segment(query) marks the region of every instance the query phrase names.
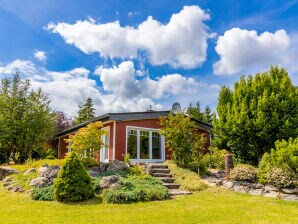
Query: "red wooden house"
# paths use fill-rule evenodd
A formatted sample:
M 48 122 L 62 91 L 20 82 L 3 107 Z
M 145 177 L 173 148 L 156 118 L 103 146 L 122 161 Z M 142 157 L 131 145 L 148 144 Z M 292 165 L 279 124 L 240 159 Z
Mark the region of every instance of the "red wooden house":
M 79 129 L 90 123 L 98 121 L 103 122 L 103 128 L 108 131 L 108 135 L 103 137 L 103 141 L 105 145 L 100 151 L 97 160 L 104 162 L 115 159 L 122 160 L 125 154 L 129 154 L 132 162 L 162 162 L 171 157 L 171 153 L 165 146 L 165 137 L 159 134 L 160 125 L 159 124 L 159 118 L 162 116 L 167 116 L 170 111 L 146 111 L 144 112 L 110 113 L 99 116 L 91 120 L 61 132 L 56 136 L 58 140 L 58 158 L 64 158 L 69 149 L 67 149 L 67 145 L 64 140 L 71 134 L 75 133 Z M 210 146 L 211 126 L 198 121 L 197 124 L 200 132 L 205 134 L 207 140 L 206 145 L 206 149 Z

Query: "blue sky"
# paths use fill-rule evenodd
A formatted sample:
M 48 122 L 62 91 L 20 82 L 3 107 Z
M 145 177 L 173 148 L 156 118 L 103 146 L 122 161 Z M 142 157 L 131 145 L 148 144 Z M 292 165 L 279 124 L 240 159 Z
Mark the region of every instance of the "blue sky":
M 179 101 L 184 108 L 191 102 L 200 101 L 203 107 L 209 104 L 214 110 L 217 100 L 217 93 L 222 85 L 232 86 L 234 81 L 238 80 L 240 76 L 268 70 L 270 65 L 278 65 L 286 68 L 296 86 L 298 82 L 298 67 L 297 63 L 298 53 L 298 1 L 182 1 L 158 0 L 146 1 L 134 0 L 104 1 L 98 0 L 90 1 L 27 0 L 26 2 L 19 0 L 0 0 L 0 76 L 8 76 L 18 68 L 24 78 L 30 78 L 34 88 L 42 88 L 44 92 L 48 93 L 54 109 L 64 111 L 71 115 L 75 114 L 78 104 L 82 103 L 89 95 L 93 98 L 98 114 L 120 111 L 142 111 L 153 105 L 153 109 L 169 109 L 174 102 Z

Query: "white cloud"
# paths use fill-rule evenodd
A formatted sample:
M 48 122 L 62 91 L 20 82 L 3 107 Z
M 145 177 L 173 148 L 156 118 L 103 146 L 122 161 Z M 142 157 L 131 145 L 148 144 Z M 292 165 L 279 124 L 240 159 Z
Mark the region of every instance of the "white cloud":
M 34 74 L 36 73 L 36 69 L 34 64 L 30 61 L 17 59 L 12 62 L 4 66 L 3 67 L 0 63 L 0 75 L 3 74 L 7 75 L 11 75 L 17 71 L 19 71 L 21 74 L 26 75 Z
M 68 44 L 72 44 L 87 54 L 97 52 L 103 57 L 108 58 L 120 58 L 125 59 L 130 58 L 136 58 L 138 55 L 138 51 L 145 51 L 146 54 L 151 64 L 156 65 L 168 64 L 175 67 L 193 68 L 199 66 L 206 60 L 207 40 L 209 38 L 208 29 L 204 22 L 210 18 L 207 13 L 197 6 L 186 6 L 178 13 L 172 15 L 170 20 L 167 24 L 163 24 L 149 16 L 146 21 L 143 22 L 136 27 L 126 26 L 121 26 L 119 21 L 112 22 L 104 24 L 95 23 L 94 20 L 90 20 L 78 21 L 74 24 L 62 23 L 49 23 L 46 29 L 52 32 L 60 34 Z
M 43 51 L 38 51 L 38 50 L 34 52 L 34 57 L 41 62 L 45 62 L 47 58 L 46 53 Z
M 216 51 L 220 57 L 220 60 L 213 65 L 214 73 L 218 75 L 232 75 L 242 71 L 252 71 L 268 69 L 268 66 L 278 64 L 283 66 L 285 61 L 284 59 L 288 52 L 291 41 L 289 35 L 283 30 L 279 30 L 274 33 L 266 32 L 259 34 L 254 30 L 249 31 L 247 30 L 236 28 L 226 31 L 223 36 L 219 36 L 216 47 Z

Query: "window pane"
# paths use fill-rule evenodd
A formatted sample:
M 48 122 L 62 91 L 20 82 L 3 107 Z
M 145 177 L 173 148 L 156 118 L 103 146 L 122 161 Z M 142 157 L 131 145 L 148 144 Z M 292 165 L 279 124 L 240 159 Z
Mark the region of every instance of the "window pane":
M 161 138 L 159 133 L 157 132 L 152 132 L 152 159 L 161 159 Z
M 149 159 L 149 131 L 141 131 L 140 134 L 140 159 Z
M 130 130 L 128 136 L 127 148 L 127 152 L 130 156 L 131 159 L 137 159 L 137 132 L 134 130 Z

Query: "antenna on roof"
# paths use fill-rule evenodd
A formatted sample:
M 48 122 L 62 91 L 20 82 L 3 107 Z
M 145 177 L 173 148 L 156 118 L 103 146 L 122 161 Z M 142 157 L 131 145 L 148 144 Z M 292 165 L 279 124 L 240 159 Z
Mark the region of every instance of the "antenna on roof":
M 149 108 L 146 110 L 147 112 L 154 111 L 152 108 L 152 105 L 149 105 Z
M 172 106 L 172 113 L 175 114 L 176 114 L 182 111 L 181 109 L 181 105 L 177 102 L 175 102 Z

